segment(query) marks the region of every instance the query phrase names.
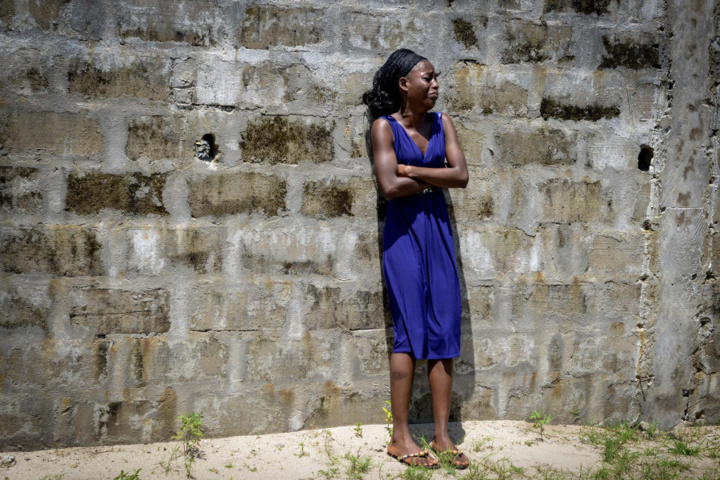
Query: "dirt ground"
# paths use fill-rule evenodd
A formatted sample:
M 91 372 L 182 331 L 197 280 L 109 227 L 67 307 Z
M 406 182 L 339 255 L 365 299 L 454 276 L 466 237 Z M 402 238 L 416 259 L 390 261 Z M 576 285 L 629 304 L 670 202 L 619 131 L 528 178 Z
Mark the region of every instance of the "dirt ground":
M 389 437 L 386 425 L 363 425 L 274 434 L 211 439 L 203 439 L 199 445 L 200 455 L 193 463 L 191 473 L 195 479 L 275 479 L 358 478 L 377 479 L 410 478 L 405 466 L 386 455 L 385 445 Z M 539 430 L 529 423 L 514 421 L 459 422 L 451 425 L 451 435 L 474 463 L 498 466 L 509 474 L 506 478 L 543 478 L 542 470 L 550 466 L 565 473 L 562 478 L 575 478 L 579 473 L 602 468 L 601 445 L 581 442 L 584 427 L 573 425 L 549 425 L 545 427 L 544 441 L 540 441 Z M 125 478 L 178 480 L 187 478 L 182 457 L 178 457 L 166 468 L 172 452 L 179 442 L 60 449 L 26 452 L 2 452 L 0 456 L 8 466 L 0 467 L 0 479 L 7 480 L 43 479 L 47 480 L 114 479 L 125 473 Z M 679 478 L 707 478 L 709 471 L 714 476 L 720 467 L 720 461 L 712 456 L 700 455 L 682 460 L 687 466 Z M 720 440 L 720 427 L 703 427 L 698 442 L 707 444 Z M 451 471 L 440 469 L 432 472 L 432 479 L 473 477 L 467 476 L 469 471 Z M 430 425 L 415 425 L 412 432 L 429 440 L 432 432 Z M 662 443 L 657 449 L 666 448 Z

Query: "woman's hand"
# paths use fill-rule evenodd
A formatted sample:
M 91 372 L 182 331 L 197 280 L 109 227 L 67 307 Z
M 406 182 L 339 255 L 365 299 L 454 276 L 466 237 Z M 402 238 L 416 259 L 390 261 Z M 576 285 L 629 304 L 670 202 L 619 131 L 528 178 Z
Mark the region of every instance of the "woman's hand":
M 398 164 L 397 176 L 400 177 L 406 177 L 410 178 L 410 176 L 411 166 L 406 165 L 402 164 Z

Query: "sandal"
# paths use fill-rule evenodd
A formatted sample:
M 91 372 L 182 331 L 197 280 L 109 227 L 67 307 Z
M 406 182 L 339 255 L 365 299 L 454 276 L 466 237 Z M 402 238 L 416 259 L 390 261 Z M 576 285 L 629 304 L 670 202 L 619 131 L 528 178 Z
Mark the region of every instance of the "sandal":
M 421 458 L 425 457 L 430 458 L 428 450 L 424 450 L 400 456 L 399 456 L 387 451 L 387 454 L 393 458 L 407 465 L 420 467 L 428 469 L 435 469 L 439 467 L 438 463 L 429 465 L 412 463 L 414 462 L 410 459 L 417 458 Z
M 433 445 L 432 448 L 435 453 L 439 456 L 452 456 L 453 460 L 452 464 L 455 469 L 462 470 L 467 469 L 469 466 L 469 461 L 462 451 L 457 449 L 448 449 L 443 451 L 438 449 Z M 468 463 L 464 463 L 460 461 L 460 457 L 465 457 Z

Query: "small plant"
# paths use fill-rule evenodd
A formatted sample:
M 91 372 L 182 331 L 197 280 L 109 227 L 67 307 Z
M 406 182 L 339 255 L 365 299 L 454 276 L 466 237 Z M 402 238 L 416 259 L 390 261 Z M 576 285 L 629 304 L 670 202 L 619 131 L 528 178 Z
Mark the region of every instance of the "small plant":
M 188 479 L 192 476 L 192 467 L 195 459 L 199 453 L 198 444 L 203 437 L 202 428 L 202 421 L 203 415 L 199 413 L 192 413 L 185 413 L 177 418 L 182 422 L 181 428 L 171 439 L 181 441 L 182 451 L 185 461 L 184 465 Z
M 382 407 L 382 409 L 385 414 L 385 421 L 388 426 L 388 431 L 391 438 L 393 434 L 393 417 L 391 409 L 391 401 L 387 400 L 385 402 L 388 406 L 390 408 Z
M 329 480 L 340 476 L 340 472 L 338 467 L 328 467 L 328 469 L 326 470 L 319 470 L 319 472 L 318 473 L 324 477 Z
M 115 480 L 140 480 L 139 473 L 142 469 L 137 469 L 133 474 L 127 473 L 123 471 L 122 469 L 120 474 L 113 479 Z
M 349 452 L 343 457 L 349 462 L 345 470 L 346 475 L 348 479 L 357 480 L 361 480 L 368 471 L 370 467 L 371 457 L 367 456 L 353 455 Z
M 702 448 L 698 447 L 691 447 L 684 442 L 679 440 L 675 440 L 673 446 L 668 450 L 672 453 L 679 455 L 690 456 L 697 456 Z
M 473 452 L 477 452 L 476 453 L 480 451 L 486 446 L 492 449 L 493 445 L 492 446 L 493 437 L 485 437 L 481 439 L 477 439 L 473 440 L 472 444 L 472 448 Z
M 363 435 L 363 431 L 361 422 L 357 422 L 354 428 L 355 436 L 360 437 L 364 436 Z
M 432 476 L 433 471 L 423 467 L 419 466 L 409 466 L 404 469 L 402 474 L 395 478 L 406 480 L 430 480 Z M 478 479 L 483 477 L 477 477 Z
M 159 460 L 158 464 L 163 470 L 166 476 L 167 476 L 172 468 L 172 464 L 179 455 L 179 446 L 175 446 L 171 451 L 170 456 L 166 462 L 160 461 Z
M 546 415 L 543 410 L 538 411 L 534 411 L 530 416 L 530 420 L 534 421 L 533 426 L 534 428 L 538 428 L 540 432 L 540 440 L 544 441 L 543 435 L 544 433 L 544 426 L 549 423 L 550 423 L 551 419 L 550 415 Z
M 227 469 L 232 469 L 234 465 L 232 463 L 228 463 L 223 466 Z
M 303 442 L 300 442 L 299 444 L 300 448 L 300 452 L 297 454 L 295 455 L 299 458 L 301 458 L 305 456 L 309 456 L 309 453 L 305 452 L 304 447 L 305 446 Z

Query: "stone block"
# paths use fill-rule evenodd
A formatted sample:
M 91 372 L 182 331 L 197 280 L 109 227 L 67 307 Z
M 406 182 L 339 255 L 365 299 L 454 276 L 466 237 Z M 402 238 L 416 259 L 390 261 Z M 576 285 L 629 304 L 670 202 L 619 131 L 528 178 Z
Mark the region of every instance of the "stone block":
M 571 317 L 577 319 L 577 316 L 585 314 L 587 310 L 586 286 L 578 284 L 564 285 L 549 285 L 538 283 L 534 283 L 517 287 L 512 296 L 512 316 L 523 316 L 545 321 L 551 316 L 556 317 Z
M 139 173 L 130 173 L 123 175 L 108 174 L 93 171 L 86 173 L 73 173 L 68 177 L 65 204 L 66 210 L 81 215 L 99 213 L 104 209 L 114 209 L 130 215 L 167 215 L 168 213 L 164 206 L 162 193 L 168 174 L 162 173 L 146 175 Z
M 478 39 L 475 33 L 473 22 L 469 21 L 461 17 L 457 17 L 452 20 L 453 31 L 455 40 L 466 48 L 478 47 Z M 487 27 L 487 17 L 484 16 L 480 18 L 478 23 L 483 27 Z
M 581 224 L 559 223 L 545 223 L 540 225 L 537 236 L 540 253 L 541 270 L 546 282 L 550 283 L 561 282 L 569 282 L 573 279 L 578 278 L 587 271 L 588 246 L 592 241 L 592 234 L 586 226 Z
M 65 5 L 69 3 L 69 0 L 30 0 L 28 3 L 28 10 L 31 16 L 42 29 L 49 30 L 54 30 L 57 23 L 58 17 L 61 10 Z M 13 3 L 12 1 L 2 3 Z
M 352 258 L 352 266 L 369 268 L 378 273 L 378 279 L 381 268 L 382 236 L 381 226 L 376 230 L 359 232 L 354 247 Z
M 14 1 L 5 1 L 0 3 L 0 21 L 8 25 L 12 19 L 15 15 L 15 6 Z
M 52 305 L 49 286 L 40 284 L 13 284 L 8 286 L 4 285 L 0 295 L 0 309 L 3 313 L 0 317 L 0 327 L 4 328 L 31 327 L 39 327 L 47 331 L 47 321 Z
M 494 197 L 498 183 L 481 178 L 473 178 L 471 173 L 471 181 L 467 188 L 463 189 L 450 189 L 450 195 L 452 200 L 453 212 L 455 220 L 463 222 L 470 221 L 488 220 L 494 218 L 496 207 L 496 201 Z
M 113 97 L 130 96 L 160 101 L 166 101 L 170 93 L 170 62 L 160 57 L 146 57 L 144 58 L 134 59 L 127 65 L 116 67 L 105 67 L 92 62 L 76 60 L 71 63 L 68 74 L 68 89 L 70 93 L 79 93 L 88 97 Z
M 245 19 L 239 29 L 238 40 L 239 45 L 251 49 L 266 49 L 280 45 L 290 47 L 320 43 L 324 37 L 324 31 L 319 27 L 323 24 L 324 10 L 319 8 L 299 7 L 286 8 L 273 5 L 262 5 L 254 4 L 247 7 L 245 13 Z
M 277 274 L 304 275 L 312 274 L 325 275 L 333 275 L 338 259 L 338 251 L 340 246 L 339 233 L 325 225 L 301 226 L 303 225 L 259 230 L 250 230 L 239 233 L 237 245 L 243 266 L 251 272 L 259 274 Z
M 174 0 L 163 0 L 150 3 L 136 0 L 118 2 L 119 18 L 118 22 L 119 34 L 122 39 L 130 39 L 134 38 L 154 42 L 174 42 L 185 43 L 195 46 L 216 46 L 217 40 L 216 26 L 222 23 L 222 17 L 223 13 L 216 2 L 204 0 L 183 3 L 181 9 Z
M 333 178 L 323 180 L 307 182 L 304 186 L 303 202 L 301 212 L 304 215 L 316 218 L 330 218 L 344 216 L 354 216 L 375 217 L 377 213 L 377 193 L 374 182 L 370 180 L 355 178 L 347 180 L 341 180 Z
M 586 178 L 579 182 L 574 182 L 563 179 L 555 179 L 547 181 L 539 186 L 540 193 L 543 198 L 543 217 L 544 221 L 567 222 L 611 222 L 614 216 L 612 193 L 603 189 L 601 181 L 593 181 Z
M 544 7 L 544 13 L 573 11 L 579 13 L 588 15 L 595 14 L 599 16 L 607 14 L 616 11 L 620 5 L 620 0 L 547 0 Z
M 468 311 L 472 319 L 473 325 L 477 324 L 488 325 L 494 322 L 495 316 L 495 296 L 494 287 L 482 285 L 484 286 L 467 286 L 468 307 Z
M 600 373 L 607 375 L 614 375 L 618 378 L 634 378 L 635 370 L 633 366 L 636 338 L 628 333 L 619 336 L 617 332 L 610 332 L 610 335 L 605 334 L 598 336 L 594 336 L 583 334 L 577 334 L 568 345 L 569 369 L 576 375 L 589 375 L 596 376 Z
M 527 114 L 528 93 L 526 89 L 505 79 L 495 77 L 488 66 L 474 61 L 465 60 L 454 65 L 449 73 L 448 104 L 452 111 L 459 112 L 477 110 L 485 115 L 523 116 Z
M 352 365 L 354 377 L 358 379 L 376 376 L 380 375 L 385 377 L 389 372 L 389 358 L 392 348 L 391 339 L 387 338 L 385 327 L 373 330 L 355 331 L 350 335 L 343 335 L 343 350 L 345 354 L 344 364 Z
M 103 148 L 103 138 L 98 121 L 87 117 L 84 113 L 67 113 L 33 112 L 15 110 L 0 121 L 0 143 L 12 153 L 40 153 L 47 152 L 62 156 L 73 155 L 97 155 L 101 153 Z
M 31 341 L 39 338 L 35 335 L 29 336 L 26 331 L 19 334 L 22 339 L 18 347 L 10 348 L 0 356 L 0 382 L 4 389 L 13 389 L 17 391 L 32 389 L 51 379 L 51 374 L 43 368 L 39 368 L 38 359 L 45 358 L 50 350 L 40 341 Z M 12 341 L 12 335 L 6 330 L 3 334 L 6 340 Z M 47 334 L 44 331 L 41 335 Z
M 463 150 L 466 160 L 468 166 L 471 170 L 471 178 L 473 183 L 468 186 L 472 188 L 476 183 L 478 179 L 473 171 L 473 167 L 480 167 L 482 163 L 482 158 L 486 136 L 481 130 L 481 126 L 477 123 L 466 121 L 452 119 L 456 128 L 459 142 Z M 451 190 L 452 193 L 456 193 L 456 190 Z
M 343 33 L 343 41 L 354 47 L 374 52 L 381 51 L 391 51 L 418 40 L 422 29 L 418 24 L 422 21 L 418 15 L 411 19 L 395 10 L 392 15 L 380 9 L 373 12 L 361 12 L 355 11 L 347 13 L 347 20 L 346 29 Z
M 644 238 L 640 235 L 618 234 L 613 236 L 605 235 L 598 235 L 594 238 L 589 252 L 588 269 L 589 273 L 641 275 L 644 255 Z
M 332 331 L 305 331 L 299 339 L 277 338 L 258 336 L 252 341 L 247 343 L 247 367 L 245 380 L 279 384 L 288 381 L 294 383 L 303 380 L 315 380 L 335 378 L 341 357 L 337 353 L 340 348 L 340 333 Z
M 124 336 L 110 339 L 95 339 L 93 343 L 93 375 L 97 378 L 107 378 L 109 373 L 111 379 L 123 378 L 123 384 L 128 388 L 138 388 L 167 383 L 174 359 L 165 336 L 154 336 L 143 338 Z
M 332 380 L 327 381 L 313 385 L 314 390 L 322 393 L 316 396 L 309 406 L 310 410 L 302 426 L 303 429 L 310 429 L 314 426 L 324 428 L 336 425 L 352 425 L 364 418 L 372 418 L 378 408 L 377 405 L 382 405 L 385 397 L 384 392 L 380 395 L 366 387 L 348 386 L 340 386 Z
M 372 85 L 374 71 L 372 72 L 367 72 L 347 73 L 340 81 L 342 97 L 341 98 L 342 103 L 350 107 L 363 106 L 362 96 Z M 358 144 L 358 148 L 365 150 L 364 139 L 365 129 L 369 129 L 369 125 L 357 130 L 362 131 L 362 140 Z M 368 157 L 367 153 L 359 156 Z M 353 153 L 357 147 L 353 146 Z M 352 157 L 358 156 L 354 152 Z M 366 125 L 368 121 L 363 119 Z
M 276 164 L 278 163 L 295 164 L 302 162 L 322 163 L 332 161 L 334 154 L 334 149 L 332 137 L 332 125 L 315 120 L 282 116 L 262 117 L 250 123 L 243 133 L 240 145 L 245 162 Z
M 49 59 L 33 48 L 21 48 L 0 53 L 0 60 L 7 68 L 0 75 L 0 80 L 6 93 L 12 92 L 22 96 L 29 96 L 33 94 L 47 93 L 49 86 L 49 78 L 52 74 L 53 65 Z
M 38 213 L 42 210 L 43 198 L 40 183 L 40 177 L 38 169 L 23 167 L 0 166 L 0 211 L 6 214 L 23 212 L 32 213 Z
M 304 284 L 303 289 L 304 304 L 303 309 L 303 323 L 307 329 L 314 330 L 340 328 L 344 330 L 357 330 L 380 329 L 385 327 L 384 316 L 384 301 L 382 288 L 370 291 L 359 288 L 350 288 L 331 285 L 323 286 L 312 284 Z
M 219 118 L 214 114 L 206 112 L 200 115 L 148 116 L 139 117 L 128 123 L 128 136 L 125 153 L 132 160 L 146 158 L 152 160 L 175 159 L 192 159 L 195 155 L 194 142 L 201 139 L 206 134 L 217 131 L 219 127 L 218 122 L 228 122 L 226 117 Z
M 75 326 L 85 327 L 97 335 L 120 334 L 135 334 L 148 335 L 166 333 L 170 327 L 170 295 L 167 290 L 161 289 L 140 290 L 136 291 L 98 287 L 77 287 L 72 289 L 69 295 L 70 315 L 70 323 Z
M 232 215 L 247 213 L 260 213 L 270 216 L 275 216 L 286 208 L 285 198 L 287 191 L 286 181 L 276 176 L 256 173 L 235 172 L 231 173 L 224 172 L 215 174 L 197 175 L 190 180 L 190 195 L 188 200 L 192 217 Z
M 191 332 L 189 342 L 185 345 L 187 351 L 182 368 L 183 376 L 194 379 L 205 377 L 210 378 L 214 381 L 219 380 L 226 381 L 228 374 L 229 362 L 237 359 L 230 359 L 230 348 L 222 334 L 215 332 Z
M 173 389 L 169 387 L 162 393 L 153 399 L 134 399 L 110 402 L 93 406 L 94 416 L 94 424 L 96 435 L 95 441 L 101 441 L 105 443 L 126 443 L 149 442 L 167 440 L 175 433 L 175 422 L 178 415 L 177 395 Z
M 326 180 L 314 181 L 305 183 L 304 188 L 303 201 L 301 212 L 304 215 L 317 218 L 328 218 L 344 216 L 352 216 L 353 194 L 354 192 L 347 182 L 338 181 L 337 179 L 324 179 Z
M 598 69 L 613 69 L 618 67 L 622 67 L 634 70 L 638 70 L 648 68 L 661 68 L 660 53 L 660 47 L 658 43 L 648 39 L 642 39 L 632 38 L 627 40 L 603 36 L 603 44 L 607 53 L 603 57 Z
M 87 227 L 71 225 L 57 225 L 46 227 L 38 227 L 34 229 L 4 229 L 0 234 L 0 243 L 3 254 L 0 258 L 0 263 L 4 272 L 21 273 L 39 272 L 63 277 L 84 276 L 98 276 L 104 273 L 101 256 L 101 245 L 94 230 Z
M 543 98 L 540 107 L 540 113 L 543 119 L 555 118 L 565 120 L 581 121 L 582 120 L 595 122 L 602 119 L 611 119 L 620 115 L 620 108 L 617 106 L 605 106 L 596 104 L 590 105 L 579 105 L 569 104 L 560 100 L 549 98 Z
M 272 282 L 268 279 L 265 283 L 240 285 L 211 283 L 201 283 L 195 288 L 190 321 L 190 329 L 197 331 L 241 331 L 276 330 L 282 327 L 287 320 L 288 309 L 294 300 L 294 285 L 289 282 Z
M 129 245 L 127 263 L 128 270 L 144 275 L 157 275 L 165 273 L 173 266 L 181 266 L 190 268 L 199 274 L 220 273 L 222 267 L 223 251 L 223 229 L 211 227 L 197 227 L 190 226 L 169 229 L 161 228 L 149 228 L 127 229 L 127 236 Z
M 577 154 L 575 146 L 575 135 L 562 130 L 544 127 L 530 132 L 520 131 L 511 131 L 499 134 L 496 139 L 496 143 L 499 148 L 499 158 L 502 163 L 517 166 L 522 166 L 530 164 L 537 164 L 551 166 L 573 165 L 577 160 Z
M 527 62 L 562 61 L 571 59 L 570 48 L 572 37 L 572 27 L 568 25 L 556 25 L 540 24 L 516 20 L 511 20 L 505 24 L 505 37 L 507 45 L 502 54 L 502 62 L 508 64 Z
M 463 265 L 467 273 L 473 272 L 482 278 L 490 278 L 510 272 L 527 273 L 540 270 L 539 261 L 534 245 L 534 237 L 529 236 L 522 230 L 514 228 L 490 228 L 486 230 L 476 230 L 466 229 L 461 235 L 459 241 Z

